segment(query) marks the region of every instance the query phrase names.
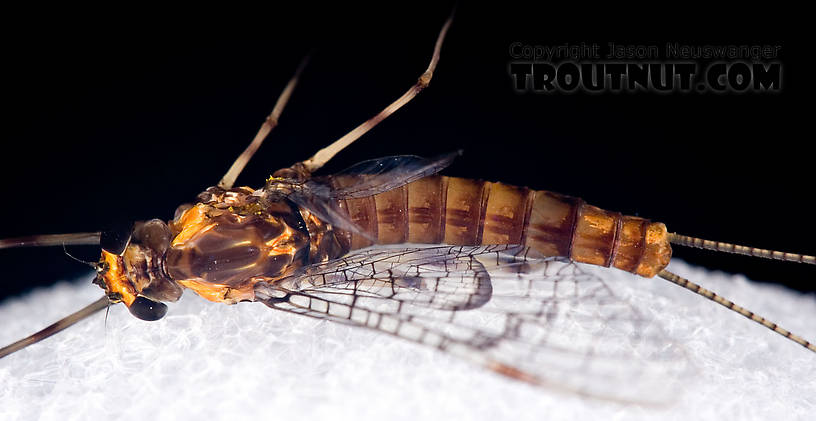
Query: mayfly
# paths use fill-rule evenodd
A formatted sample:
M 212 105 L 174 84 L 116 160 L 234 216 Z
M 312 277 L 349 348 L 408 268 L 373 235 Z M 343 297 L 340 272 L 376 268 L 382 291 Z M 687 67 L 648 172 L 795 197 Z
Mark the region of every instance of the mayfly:
M 329 178 L 312 175 L 341 150 L 415 97 L 431 81 L 450 20 L 440 31 L 428 69 L 414 86 L 384 110 L 309 159 L 275 172 L 261 188 L 235 187 L 236 178 L 276 124 L 298 80 L 302 64 L 253 141 L 216 186 L 206 189 L 193 204 L 181 205 L 170 222 L 154 219 L 106 232 L 47 235 L 1 240 L 0 247 L 99 244 L 102 250 L 94 282 L 106 291 L 104 296 L 82 310 L 33 335 L 0 350 L 1 357 L 47 337 L 114 303 L 123 302 L 134 316 L 144 320 L 158 320 L 186 288 L 213 302 L 258 301 L 276 309 L 378 330 L 457 355 L 507 376 L 538 385 L 557 386 L 586 395 L 630 399 L 623 389 L 619 395 L 608 395 L 609 386 L 630 381 L 614 364 L 636 352 L 655 365 L 655 373 L 671 372 L 669 366 L 683 359 L 678 349 L 662 350 L 656 335 L 641 325 L 632 309 L 615 300 L 600 279 L 554 257 L 622 270 L 646 277 L 660 277 L 692 290 L 755 321 L 813 351 L 814 345 L 774 324 L 666 270 L 673 244 L 814 264 L 814 257 L 725 244 L 669 233 L 663 224 L 599 209 L 574 198 L 549 192 L 438 175 L 458 154 L 450 154 L 427 160 L 408 155 L 365 161 Z M 603 344 L 618 340 L 630 340 L 633 349 L 607 354 Z M 565 344 L 550 332 L 572 329 L 573 339 Z M 514 273 L 538 275 L 534 281 L 521 283 Z M 602 390 L 587 378 L 601 378 L 609 382 Z M 474 320 L 485 312 L 494 318 Z

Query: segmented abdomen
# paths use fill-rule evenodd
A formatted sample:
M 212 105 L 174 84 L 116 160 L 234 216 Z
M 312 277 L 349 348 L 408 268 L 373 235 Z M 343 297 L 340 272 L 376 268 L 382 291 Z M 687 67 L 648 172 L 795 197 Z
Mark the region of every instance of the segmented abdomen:
M 580 199 L 549 192 L 483 181 L 432 175 L 401 187 L 369 197 L 341 200 L 341 205 L 357 225 L 379 244 L 416 243 L 464 245 L 497 244 L 519 244 L 528 246 L 547 256 L 563 256 L 579 262 L 614 267 L 650 278 L 667 265 L 671 255 L 665 225 L 640 218 L 603 210 L 585 203 Z M 373 241 L 360 234 L 348 233 L 346 248 L 353 250 L 371 245 Z M 338 188 L 354 183 L 354 176 L 332 177 L 332 186 Z

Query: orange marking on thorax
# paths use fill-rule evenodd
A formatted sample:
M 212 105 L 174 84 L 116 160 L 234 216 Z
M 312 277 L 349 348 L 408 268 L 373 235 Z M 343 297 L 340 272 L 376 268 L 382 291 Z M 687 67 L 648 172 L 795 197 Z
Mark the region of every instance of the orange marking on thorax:
M 123 302 L 129 307 L 135 299 L 137 294 L 133 286 L 127 278 L 122 262 L 122 257 L 103 250 L 101 251 L 108 268 L 103 277 L 109 293 L 116 293 L 120 295 Z
M 293 254 L 298 250 L 290 241 L 295 233 L 291 228 L 287 226 L 283 233 L 273 239 L 266 242 L 265 245 L 271 247 L 267 253 L 269 256 L 273 256 L 283 254 Z M 282 242 L 286 245 L 281 246 Z
M 220 284 L 216 284 L 195 279 L 189 279 L 187 280 L 182 280 L 176 281 L 181 285 L 192 290 L 202 297 L 213 302 L 225 302 L 225 296 L 230 289 L 228 286 Z
M 187 210 L 180 218 L 181 232 L 173 239 L 172 246 L 178 246 L 191 239 L 192 237 L 200 232 L 205 232 L 213 228 L 214 224 L 210 223 L 204 209 L 205 205 L 199 204 Z

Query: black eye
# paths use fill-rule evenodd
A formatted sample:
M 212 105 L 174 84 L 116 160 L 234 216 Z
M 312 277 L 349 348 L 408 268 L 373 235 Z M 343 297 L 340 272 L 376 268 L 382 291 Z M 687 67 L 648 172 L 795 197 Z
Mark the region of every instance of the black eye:
M 153 321 L 161 319 L 167 312 L 168 307 L 163 303 L 154 301 L 142 296 L 138 296 L 130 306 L 129 311 L 136 317 L 142 320 L 149 321 Z
M 102 232 L 100 238 L 100 245 L 102 249 L 112 254 L 121 255 L 125 250 L 130 241 L 133 227 L 133 223 L 128 222 L 126 223 L 119 223 L 111 229 Z

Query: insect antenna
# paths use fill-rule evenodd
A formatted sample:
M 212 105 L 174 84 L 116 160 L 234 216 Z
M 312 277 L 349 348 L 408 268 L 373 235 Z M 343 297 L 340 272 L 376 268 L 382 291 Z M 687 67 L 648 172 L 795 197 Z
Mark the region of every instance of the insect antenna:
M 64 253 L 65 254 L 70 258 L 77 262 L 82 263 L 91 267 L 95 269 L 97 268 L 97 265 L 91 262 L 85 261 L 78 258 L 70 254 L 67 249 L 65 243 L 63 243 L 62 246 Z
M 670 243 L 688 247 L 710 250 L 734 254 L 738 254 L 770 259 L 810 264 L 816 264 L 816 256 L 805 255 L 794 253 L 783 252 L 739 245 L 724 242 L 714 241 L 673 233 L 668 234 Z
M 19 247 L 30 247 L 68 245 L 99 245 L 101 232 L 83 232 L 81 233 L 61 234 L 39 235 L 0 239 L 0 249 Z
M 1 358 L 42 340 L 61 331 L 101 310 L 109 307 L 111 303 L 107 296 L 102 296 L 101 298 L 72 314 L 33 334 L 4 347 L 0 348 L 0 358 Z

